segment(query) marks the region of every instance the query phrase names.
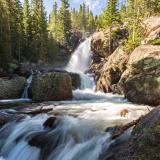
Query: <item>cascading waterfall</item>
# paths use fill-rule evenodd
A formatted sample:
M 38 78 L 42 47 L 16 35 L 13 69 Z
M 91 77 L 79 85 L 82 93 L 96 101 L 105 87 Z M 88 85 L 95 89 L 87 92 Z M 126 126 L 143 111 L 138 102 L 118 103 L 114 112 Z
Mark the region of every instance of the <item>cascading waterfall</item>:
M 128 123 L 149 112 L 148 107 L 144 106 L 135 105 L 128 102 L 122 96 L 109 94 L 97 93 L 94 92 L 94 82 L 93 77 L 84 73 L 88 70 L 92 54 L 90 47 L 91 37 L 82 43 L 73 54 L 69 63 L 65 70 L 80 74 L 81 78 L 81 89 L 73 91 L 74 97 L 72 101 L 53 102 L 48 102 L 48 106 L 44 107 L 53 107 L 53 111 L 49 114 L 60 115 L 52 118 L 45 114 L 43 114 L 36 116 L 26 116 L 22 115 L 22 117 L 14 118 L 15 120 L 0 128 L 0 160 L 100 160 L 104 153 L 106 154 L 109 148 L 116 144 L 116 141 L 111 140 L 111 132 L 105 132 L 106 128 Z M 125 134 L 124 140 L 131 134 L 129 129 Z M 16 111 L 12 111 L 9 116 L 14 116 L 16 115 Z M 121 114 L 124 109 L 127 113 Z M 6 110 L 2 111 L 7 115 Z M 12 112 L 15 112 L 13 115 Z
M 77 73 L 80 75 L 81 81 L 81 89 L 93 89 L 95 84 L 94 83 L 94 79 L 89 74 L 85 74 L 85 71 L 86 73 L 92 60 L 91 58 L 92 58 L 91 43 L 91 38 L 89 38 L 87 39 L 83 42 L 80 45 L 75 51 L 72 56 L 66 68 L 66 70 L 70 72 Z

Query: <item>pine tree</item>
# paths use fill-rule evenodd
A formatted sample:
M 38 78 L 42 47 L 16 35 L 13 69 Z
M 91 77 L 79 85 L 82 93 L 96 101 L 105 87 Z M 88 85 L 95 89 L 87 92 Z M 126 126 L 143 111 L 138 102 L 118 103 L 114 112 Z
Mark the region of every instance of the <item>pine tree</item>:
M 61 0 L 61 4 L 58 15 L 57 33 L 58 39 L 62 44 L 66 45 L 66 46 L 70 44 L 71 28 L 71 16 L 69 10 L 69 5 L 68 0 Z
M 5 69 L 6 70 L 8 69 L 7 65 L 9 64 L 7 63 L 10 63 L 12 59 L 11 52 L 10 34 L 10 30 L 9 19 L 8 13 L 7 13 L 5 8 L 4 1 L 0 1 L 0 69 L 1 67 L 0 71 L 1 73 L 1 69 Z
M 142 33 L 141 23 L 142 19 L 144 16 L 143 12 L 141 12 L 141 8 L 140 3 L 141 5 L 143 4 L 141 0 L 128 0 L 127 3 L 126 21 L 128 22 L 127 28 L 128 27 L 129 36 L 127 41 L 126 44 L 126 50 L 127 52 L 131 52 L 133 49 L 139 45 L 143 34 Z
M 104 25 L 108 27 L 109 27 L 109 53 L 111 53 L 113 49 L 112 38 L 112 31 L 113 25 L 114 25 L 120 22 L 120 18 L 117 7 L 117 0 L 108 0 L 108 4 L 106 10 L 105 9 L 103 17 L 104 19 Z
M 41 60 L 45 61 L 47 57 L 47 45 L 48 39 L 47 22 L 46 15 L 44 9 L 43 0 L 32 0 L 32 33 L 32 43 L 31 47 L 33 52 L 32 53 L 32 61 L 36 61 Z
M 53 6 L 53 8 L 50 16 L 49 27 L 48 26 L 49 30 L 50 34 L 51 33 L 54 38 L 56 38 L 56 34 L 57 22 L 57 17 L 58 19 L 57 14 L 57 6 L 58 8 L 56 1 Z
M 6 9 L 9 16 L 10 31 L 11 41 L 11 51 L 13 56 L 16 60 L 21 61 L 23 49 L 23 40 L 24 36 L 23 29 L 23 21 L 22 23 L 23 15 L 22 6 L 19 0 L 15 0 L 9 1 L 11 0 L 6 0 L 5 3 L 5 9 Z
M 31 39 L 32 41 L 31 36 L 32 36 L 31 25 L 31 16 L 29 4 L 29 0 L 25 0 L 24 2 L 23 13 L 23 19 L 24 31 L 25 47 L 25 52 L 24 50 L 25 54 L 25 57 L 28 58 L 30 57 L 29 53 L 31 52 Z
M 79 29 L 79 15 L 75 8 L 74 7 L 71 11 L 71 16 L 72 30 L 73 32 L 77 32 Z

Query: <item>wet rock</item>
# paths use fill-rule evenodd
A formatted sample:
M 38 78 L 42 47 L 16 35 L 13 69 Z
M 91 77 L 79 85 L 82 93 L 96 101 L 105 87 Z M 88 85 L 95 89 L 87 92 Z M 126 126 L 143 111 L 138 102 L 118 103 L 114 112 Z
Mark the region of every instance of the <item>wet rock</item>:
M 77 89 L 80 88 L 81 84 L 81 82 L 80 75 L 75 73 L 69 73 L 69 74 L 71 77 L 72 83 L 72 87 L 73 89 Z
M 43 125 L 45 128 L 49 127 L 47 128 L 51 128 L 56 124 L 57 118 L 55 117 L 49 117 L 44 123 Z
M 120 81 L 120 84 L 122 84 L 125 96 L 131 101 L 135 103 L 143 104 L 152 105 L 156 106 L 160 104 L 160 46 L 147 45 L 143 45 L 136 48 L 131 55 L 127 66 L 127 69 L 123 74 Z
M 67 73 L 62 73 L 54 72 L 56 73 L 52 73 L 42 74 L 44 75 L 39 74 L 34 77 L 33 78 L 29 91 L 29 97 L 35 101 L 49 101 L 68 100 L 72 98 L 72 83 L 70 75 Z
M 129 54 L 128 56 L 124 51 L 122 47 L 119 47 L 108 59 L 108 61 L 104 64 L 101 75 L 98 81 L 97 80 L 96 89 L 97 91 L 101 91 L 106 93 L 111 91 L 117 93 L 117 92 L 120 93 L 122 92 L 122 88 L 121 90 L 120 86 L 116 85 L 119 81 L 121 77 L 121 76 L 126 68 L 127 63 L 129 58 Z
M 1 101 L 3 99 L 15 99 L 20 98 L 24 88 L 25 84 L 25 78 L 17 76 L 14 76 L 14 77 L 10 79 L 6 78 L 0 78 L 0 97 Z

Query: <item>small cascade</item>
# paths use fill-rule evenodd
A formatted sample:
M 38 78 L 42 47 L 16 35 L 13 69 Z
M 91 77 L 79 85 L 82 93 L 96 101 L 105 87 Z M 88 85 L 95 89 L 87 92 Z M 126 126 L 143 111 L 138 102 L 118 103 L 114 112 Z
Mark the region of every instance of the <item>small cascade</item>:
M 28 99 L 28 90 L 32 81 L 33 77 L 32 73 L 28 78 L 26 82 L 26 85 L 22 94 L 21 99 Z
M 82 43 L 80 45 L 73 54 L 66 68 L 64 69 L 70 72 L 77 73 L 80 75 L 81 81 L 81 90 L 88 89 L 94 90 L 94 81 L 93 77 L 88 74 L 85 74 L 86 70 L 87 71 L 92 60 L 91 58 L 92 58 L 91 43 L 91 38 L 88 38 Z

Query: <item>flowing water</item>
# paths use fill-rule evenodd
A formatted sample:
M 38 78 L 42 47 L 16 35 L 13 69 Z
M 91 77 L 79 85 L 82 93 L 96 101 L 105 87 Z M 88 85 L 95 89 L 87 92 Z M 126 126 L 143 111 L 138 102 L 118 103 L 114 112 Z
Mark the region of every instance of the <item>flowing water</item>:
M 28 95 L 28 90 L 31 84 L 33 77 L 32 73 L 28 78 L 26 84 L 26 85 L 22 94 L 21 99 L 28 99 L 29 98 Z
M 94 90 L 95 86 L 93 76 L 85 74 L 91 62 L 91 57 L 92 53 L 90 49 L 90 43 L 91 39 L 89 38 L 81 44 L 73 54 L 69 63 L 66 68 L 66 70 L 80 74 L 81 80 L 81 89 L 73 91 L 73 101 L 47 102 L 47 105 L 43 108 L 47 108 L 53 107 L 53 111 L 49 115 L 43 114 L 34 117 L 30 116 L 20 117 L 7 124 L 0 129 L 0 160 L 99 160 L 115 142 L 114 140 L 111 140 L 111 132 L 105 132 L 106 128 L 125 124 L 132 121 L 149 112 L 149 107 L 139 105 L 135 105 L 129 102 L 122 96 L 117 95 L 100 93 L 100 92 L 95 93 Z M 49 127 L 44 125 L 50 116 L 56 114 L 58 115 L 53 124 Z M 123 140 L 129 137 L 130 133 L 129 129 L 124 135 Z M 5 109 L 3 113 L 7 112 Z

